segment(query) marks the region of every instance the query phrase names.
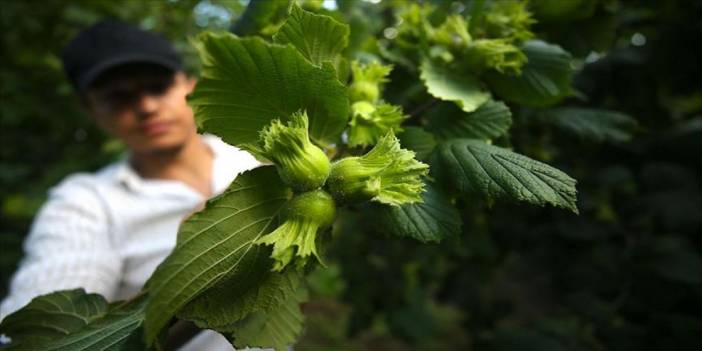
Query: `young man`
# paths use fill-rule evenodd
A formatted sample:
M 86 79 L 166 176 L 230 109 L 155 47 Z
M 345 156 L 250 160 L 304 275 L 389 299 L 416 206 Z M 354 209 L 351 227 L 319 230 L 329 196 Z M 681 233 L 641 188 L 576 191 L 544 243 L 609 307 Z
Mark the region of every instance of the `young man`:
M 9 293 L 0 308 L 0 319 L 25 305 L 34 297 L 54 291 L 81 287 L 104 296 L 109 300 L 127 299 L 137 293 L 158 265 L 175 246 L 178 227 L 182 220 L 210 197 L 223 191 L 238 174 L 260 165 L 250 154 L 224 143 L 216 137 L 197 135 L 192 109 L 186 104 L 186 96 L 195 87 L 195 80 L 182 71 L 180 59 L 168 41 L 157 35 L 115 21 L 106 21 L 98 24 L 79 34 L 66 48 L 62 56 L 65 70 L 81 98 L 90 117 L 105 131 L 125 144 L 129 152 L 126 158 L 93 174 L 76 174 L 68 177 L 51 191 L 47 202 L 36 217 L 25 243 L 26 254 L 12 280 Z M 232 350 L 225 339 L 211 332 L 203 332 L 185 346 L 183 350 Z

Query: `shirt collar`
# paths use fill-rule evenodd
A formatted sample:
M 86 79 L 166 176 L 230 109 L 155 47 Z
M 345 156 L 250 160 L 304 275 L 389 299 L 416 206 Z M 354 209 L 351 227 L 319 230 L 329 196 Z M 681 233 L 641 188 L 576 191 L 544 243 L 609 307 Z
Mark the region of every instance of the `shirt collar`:
M 132 191 L 139 191 L 144 189 L 145 181 L 130 164 L 128 160 L 129 156 L 128 154 L 118 163 L 116 174 L 117 181 L 127 188 Z M 213 154 L 213 163 L 216 163 L 222 152 L 219 138 L 209 134 L 200 135 L 202 139 L 208 146 Z

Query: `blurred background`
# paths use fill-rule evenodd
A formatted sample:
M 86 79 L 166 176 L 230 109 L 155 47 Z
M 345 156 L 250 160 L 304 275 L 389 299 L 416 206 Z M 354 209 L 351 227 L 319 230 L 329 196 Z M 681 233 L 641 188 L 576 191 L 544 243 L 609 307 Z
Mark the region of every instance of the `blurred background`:
M 580 215 L 521 204 L 460 202 L 464 234 L 437 244 L 422 244 L 411 239 L 387 238 L 380 229 L 357 233 L 357 222 L 372 221 L 373 212 L 348 214 L 355 223 L 342 223 L 335 229 L 337 238 L 329 253 L 329 268 L 313 272 L 310 282 L 314 299 L 304 307 L 309 322 L 298 350 L 702 350 L 702 63 L 702 3 L 694 1 L 532 0 L 536 36 L 566 48 L 574 57 L 576 95 L 565 102 L 570 106 L 609 109 L 624 113 L 638 121 L 629 134 L 577 136 L 566 126 L 552 126 L 534 110 L 515 111 L 511 139 L 516 150 L 562 169 L 578 180 Z M 122 146 L 108 139 L 86 118 L 61 69 L 59 51 L 78 31 L 105 17 L 115 17 L 166 34 L 184 54 L 189 71 L 197 73 L 198 63 L 188 39 L 203 30 L 230 30 L 246 10 L 247 0 L 173 0 L 153 1 L 48 0 L 0 2 L 1 41 L 0 70 L 0 296 L 4 296 L 9 278 L 22 255 L 21 243 L 49 188 L 71 172 L 95 170 L 121 156 Z M 350 55 L 364 56 L 374 37 L 392 39 L 392 8 L 403 1 L 301 1 L 307 9 L 330 14 L 351 25 Z M 387 100 L 407 106 L 414 104 L 401 68 L 395 70 L 387 87 Z M 433 1 L 437 6 L 459 12 L 469 1 Z

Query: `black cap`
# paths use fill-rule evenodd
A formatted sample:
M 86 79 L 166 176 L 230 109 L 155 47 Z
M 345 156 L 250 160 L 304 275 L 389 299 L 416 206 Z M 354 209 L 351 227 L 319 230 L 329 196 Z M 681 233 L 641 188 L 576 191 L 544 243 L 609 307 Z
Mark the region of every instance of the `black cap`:
M 168 40 L 157 34 L 145 31 L 127 24 L 114 20 L 104 20 L 79 33 L 64 49 L 61 56 L 65 71 L 71 82 L 79 91 L 83 91 L 103 73 L 109 69 L 120 65 L 132 63 L 148 63 L 159 64 L 175 71 L 181 69 L 181 58 Z

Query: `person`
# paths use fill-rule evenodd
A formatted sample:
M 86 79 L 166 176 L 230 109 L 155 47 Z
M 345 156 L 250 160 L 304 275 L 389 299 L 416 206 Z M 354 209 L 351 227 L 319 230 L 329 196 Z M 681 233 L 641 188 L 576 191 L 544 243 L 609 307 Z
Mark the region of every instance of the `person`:
M 92 174 L 84 173 L 70 175 L 50 191 L 48 199 L 35 218 L 24 245 L 25 255 L 11 281 L 9 293 L 0 306 L 0 319 L 25 305 L 34 297 L 54 291 L 82 287 L 88 292 L 99 293 L 110 301 L 130 298 L 139 292 L 145 282 L 175 246 L 179 224 L 209 198 L 223 191 L 238 174 L 261 165 L 252 155 L 227 144 L 214 136 L 198 134 L 192 110 L 187 104 L 185 96 L 193 90 L 196 80 L 184 73 L 179 55 L 165 38 L 116 21 L 107 20 L 88 28 L 67 45 L 62 56 L 65 71 L 90 117 L 102 129 L 125 144 L 128 151 L 125 158 Z M 181 350 L 232 350 L 231 345 L 219 334 L 205 330 L 187 343 Z

